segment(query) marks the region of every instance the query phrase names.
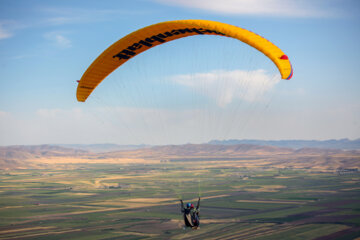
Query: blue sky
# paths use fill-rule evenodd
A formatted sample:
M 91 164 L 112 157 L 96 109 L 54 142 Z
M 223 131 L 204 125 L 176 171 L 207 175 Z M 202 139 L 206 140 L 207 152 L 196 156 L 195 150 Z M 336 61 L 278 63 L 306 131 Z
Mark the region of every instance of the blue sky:
M 243 138 L 262 139 L 319 139 L 360 138 L 360 83 L 359 79 L 360 3 L 355 0 L 272 0 L 221 0 L 134 0 L 130 1 L 40 0 L 0 0 L 0 145 L 60 143 L 77 143 L 162 144 L 201 143 L 214 139 Z M 159 22 L 178 19 L 205 19 L 223 22 L 239 26 L 260 34 L 280 47 L 289 57 L 294 68 L 294 77 L 289 81 L 279 81 L 276 68 L 265 56 L 235 40 L 211 36 L 182 39 L 149 50 L 126 63 L 101 84 L 84 104 L 77 102 L 75 96 L 77 83 L 86 69 L 97 56 L 110 45 L 132 31 Z

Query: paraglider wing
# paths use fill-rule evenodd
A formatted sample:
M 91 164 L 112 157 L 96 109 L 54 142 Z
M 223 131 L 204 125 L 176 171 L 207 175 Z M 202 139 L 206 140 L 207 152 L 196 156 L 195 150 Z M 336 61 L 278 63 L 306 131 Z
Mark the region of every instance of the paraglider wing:
M 283 79 L 291 79 L 293 71 L 289 59 L 278 47 L 266 39 L 252 32 L 242 28 L 227 24 L 213 21 L 203 20 L 178 20 L 159 23 L 138 30 L 129 34 L 116 42 L 103 52 L 89 67 L 83 75 L 78 85 L 77 92 L 77 101 L 84 102 L 101 81 L 117 68 L 130 59 L 143 52 L 155 46 L 174 40 L 185 37 L 196 35 L 217 35 L 229 37 L 237 39 L 255 48 L 260 51 L 273 61 L 279 70 Z

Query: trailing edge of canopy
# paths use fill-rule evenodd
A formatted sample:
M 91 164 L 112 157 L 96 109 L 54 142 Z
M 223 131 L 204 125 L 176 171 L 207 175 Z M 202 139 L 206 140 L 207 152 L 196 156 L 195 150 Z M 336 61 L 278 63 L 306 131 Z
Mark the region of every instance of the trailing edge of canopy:
M 237 39 L 255 48 L 272 60 L 279 70 L 283 79 L 291 79 L 293 72 L 291 64 L 287 56 L 275 45 L 266 39 L 248 30 L 224 23 L 205 20 L 179 20 L 163 22 L 145 27 L 129 34 L 116 42 L 104 51 L 89 67 L 83 75 L 78 85 L 77 92 L 77 101 L 84 102 L 92 92 L 100 83 L 104 79 L 117 68 L 127 61 L 140 53 L 158 45 L 181 38 L 196 35 L 217 35 L 229 37 Z

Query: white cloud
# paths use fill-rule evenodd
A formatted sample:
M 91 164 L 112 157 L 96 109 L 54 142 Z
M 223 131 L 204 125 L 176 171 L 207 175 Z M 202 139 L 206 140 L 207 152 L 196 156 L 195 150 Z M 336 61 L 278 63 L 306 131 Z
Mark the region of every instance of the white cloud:
M 56 25 L 71 24 L 77 22 L 79 22 L 79 18 L 77 17 L 67 17 L 61 16 L 63 17 L 52 17 L 47 19 L 48 23 L 50 23 L 52 25 Z
M 3 39 L 9 38 L 13 36 L 13 34 L 8 31 L 8 30 L 4 28 L 4 24 L 2 23 L 0 23 L 0 40 Z
M 55 38 L 55 40 L 57 44 L 58 45 L 62 47 L 67 48 L 71 47 L 71 41 L 65 37 L 61 35 L 56 35 Z
M 206 142 L 212 139 L 246 138 L 251 139 L 307 139 L 358 138 L 360 133 L 360 105 L 355 103 L 346 107 L 340 106 L 328 109 L 321 107 L 299 109 L 292 107 L 284 109 L 279 105 L 272 107 L 270 111 L 264 111 L 264 105 L 257 108 L 253 104 L 227 109 L 205 107 L 197 109 L 165 109 L 103 106 L 95 107 L 89 102 L 90 106 L 71 109 L 40 109 L 31 114 L 21 115 L 0 111 L 0 145 L 60 143 L 104 143 L 109 142 L 123 144 L 181 144 L 189 142 L 196 143 Z
M 183 7 L 199 9 L 216 13 L 221 14 L 246 15 L 274 16 L 279 17 L 321 17 L 334 15 L 335 11 L 334 9 L 329 9 L 330 3 L 339 2 L 338 0 L 301 0 L 303 1 L 295 0 L 220 0 L 154 0 L 164 4 L 181 6 Z
M 251 71 L 235 70 L 231 71 L 217 70 L 206 73 L 197 73 L 189 75 L 178 75 L 171 77 L 171 80 L 179 84 L 193 89 L 199 93 L 211 98 L 215 100 L 218 106 L 224 107 L 237 99 L 243 100 L 249 102 L 261 101 L 264 94 L 271 90 L 280 80 L 280 75 L 271 76 L 267 74 L 265 70 L 259 70 Z
M 9 19 L 4 20 L 0 20 L 0 40 L 13 37 L 16 32 L 20 30 L 36 28 L 47 26 L 54 26 L 70 24 L 78 24 L 104 21 L 113 20 L 115 16 L 120 16 L 128 14 L 141 14 L 141 12 L 111 9 L 108 10 L 94 9 L 66 8 L 40 8 L 30 9 L 35 11 L 36 15 L 26 20 L 21 21 L 17 21 Z M 51 38 L 60 46 L 67 48 L 71 46 L 71 42 L 63 35 L 56 35 L 50 34 L 49 38 Z
M 65 116 L 65 118 L 68 118 L 70 115 L 72 119 L 73 118 L 81 119 L 83 116 L 82 110 L 77 108 L 75 108 L 70 110 L 54 109 L 38 109 L 36 112 L 37 115 L 43 118 L 51 119 L 55 119 L 60 117 L 61 116 Z
M 58 47 L 63 48 L 70 48 L 72 45 L 70 40 L 64 36 L 64 33 L 58 32 L 50 32 L 45 34 L 45 38 L 49 40 L 55 45 Z
M 14 36 L 17 32 L 18 31 L 28 27 L 28 23 L 22 23 L 18 21 L 10 19 L 3 19 L 5 20 L 0 20 L 0 40 L 9 38 L 14 37 Z
M 182 143 L 190 140 L 189 137 L 196 141 L 200 134 L 194 134 L 194 131 L 190 131 L 195 119 L 205 114 L 201 114 L 196 110 L 163 110 L 148 108 L 114 107 L 107 107 L 102 106 L 83 109 L 78 108 L 70 109 L 40 109 L 26 117 L 0 112 L 0 145 L 68 143 L 103 143 L 110 142 L 122 144 L 132 144 L 149 143 L 153 144 Z
M 21 55 L 13 56 L 12 59 L 16 60 L 20 60 L 33 57 L 37 55 L 31 54 L 23 54 L 25 55 Z
M 147 12 L 139 10 L 119 9 L 113 8 L 115 9 L 97 9 L 75 8 L 54 8 L 49 7 L 45 8 L 41 8 L 38 10 L 50 16 L 43 20 L 48 24 L 53 25 L 60 25 L 80 23 L 100 22 L 103 21 L 113 20 L 115 16 L 120 16 L 137 15 L 147 13 Z
M 0 119 L 2 119 L 8 117 L 10 114 L 8 112 L 0 111 Z
M 86 140 L 91 138 L 92 134 L 90 130 L 99 123 L 90 115 L 85 113 L 80 109 L 75 108 L 73 109 L 40 109 L 34 112 L 25 114 L 27 115 L 17 114 L 13 114 L 0 112 L 0 145 L 32 144 L 59 143 L 64 143 L 86 142 Z M 94 134 L 97 136 L 101 135 L 95 129 Z

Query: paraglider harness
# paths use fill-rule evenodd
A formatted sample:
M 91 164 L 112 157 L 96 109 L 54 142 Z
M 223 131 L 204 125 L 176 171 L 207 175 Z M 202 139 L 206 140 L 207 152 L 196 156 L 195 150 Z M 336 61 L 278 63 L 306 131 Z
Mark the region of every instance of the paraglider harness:
M 199 197 L 196 208 L 191 204 L 191 206 L 188 204 L 187 208 L 185 208 L 182 200 L 180 200 L 181 204 L 181 212 L 183 213 L 185 225 L 186 227 L 190 227 L 194 229 L 196 229 L 198 228 L 200 224 L 199 213 L 200 201 L 200 197 Z

